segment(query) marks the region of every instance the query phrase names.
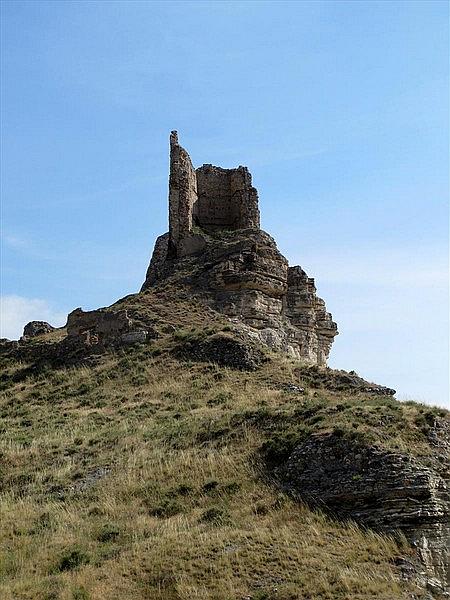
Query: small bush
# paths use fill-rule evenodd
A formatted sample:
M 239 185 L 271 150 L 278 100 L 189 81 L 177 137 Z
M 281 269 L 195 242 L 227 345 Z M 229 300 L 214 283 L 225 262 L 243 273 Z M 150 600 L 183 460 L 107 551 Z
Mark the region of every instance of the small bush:
M 108 523 L 103 526 L 101 530 L 97 536 L 97 540 L 101 542 L 108 542 L 116 540 L 120 534 L 120 530 L 115 524 Z
M 170 496 L 182 496 L 184 497 L 189 495 L 193 493 L 194 490 L 193 487 L 185 484 L 182 484 L 166 493 Z
M 83 383 L 78 387 L 77 392 L 78 395 L 82 395 L 86 394 L 91 391 L 91 385 L 88 383 Z
M 55 570 L 61 572 L 74 570 L 85 564 L 89 564 L 90 560 L 88 555 L 79 549 L 76 548 L 69 551 L 61 557 L 59 561 L 56 566 Z
M 253 600 L 270 600 L 274 597 L 269 592 L 262 590 L 258 591 L 257 591 L 255 595 L 253 595 Z
M 216 490 L 218 488 L 219 484 L 216 480 L 213 480 L 209 481 L 202 486 L 202 491 L 205 493 L 209 493 Z
M 254 513 L 261 516 L 268 514 L 269 510 L 269 509 L 266 504 L 260 502 L 256 504 L 253 510 Z
M 174 332 L 173 336 L 177 341 L 182 342 L 196 342 L 204 339 L 208 336 L 213 334 L 215 332 L 209 328 L 192 328 L 188 329 L 180 329 Z
M 73 600 L 89 600 L 90 597 L 88 593 L 85 589 L 84 587 L 77 587 L 77 588 L 73 590 L 72 594 Z
M 274 465 L 284 463 L 289 457 L 299 440 L 297 435 L 292 432 L 286 432 L 288 433 L 277 435 L 263 443 L 261 450 L 267 463 Z
M 228 516 L 226 512 L 222 509 L 217 507 L 213 507 L 203 512 L 200 518 L 200 522 L 215 524 L 220 524 L 227 520 Z
M 232 494 L 236 493 L 240 490 L 241 486 L 241 484 L 237 482 L 229 482 L 231 483 L 224 484 L 223 488 L 222 488 L 224 492 L 228 494 Z
M 51 516 L 48 512 L 44 512 L 36 519 L 33 526 L 29 531 L 30 535 L 42 533 L 44 530 L 51 529 L 52 525 L 52 520 Z
M 232 394 L 228 392 L 218 392 L 216 395 L 207 401 L 207 405 L 211 406 L 220 405 L 226 405 L 232 398 Z
M 182 512 L 182 507 L 180 503 L 175 500 L 168 499 L 159 505 L 149 510 L 150 515 L 158 517 L 167 518 L 179 513 Z

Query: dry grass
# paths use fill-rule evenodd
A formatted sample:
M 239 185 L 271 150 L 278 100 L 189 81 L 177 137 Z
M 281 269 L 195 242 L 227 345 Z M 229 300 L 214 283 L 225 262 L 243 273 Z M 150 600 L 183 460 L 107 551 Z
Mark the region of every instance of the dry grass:
M 280 384 L 294 381 L 295 362 L 275 357 L 256 373 L 244 373 L 209 365 L 177 362 L 168 351 L 174 341 L 170 336 L 151 346 L 132 349 L 119 355 L 106 355 L 97 366 L 27 372 L 23 364 L 5 363 L 0 413 L 2 420 L 0 445 L 2 492 L 0 503 L 0 595 L 1 599 L 121 600 L 125 599 L 204 600 L 290 600 L 299 599 L 392 600 L 408 597 L 408 584 L 399 583 L 392 559 L 407 550 L 392 539 L 362 530 L 352 524 L 340 524 L 285 497 L 261 478 L 261 447 L 283 451 L 310 432 L 333 427 L 348 428 L 394 449 L 411 448 L 425 460 L 430 453 L 425 431 L 427 408 L 412 404 L 402 405 L 390 399 L 334 395 L 308 390 L 303 397 L 281 391 Z

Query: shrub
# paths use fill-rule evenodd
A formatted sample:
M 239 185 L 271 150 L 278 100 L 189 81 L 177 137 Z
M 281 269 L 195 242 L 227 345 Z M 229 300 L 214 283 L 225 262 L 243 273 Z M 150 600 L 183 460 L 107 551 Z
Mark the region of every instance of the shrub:
M 180 485 L 173 489 L 168 492 L 169 497 L 170 496 L 187 496 L 193 493 L 194 490 L 192 486 L 185 484 L 180 484 Z
M 299 440 L 297 435 L 292 432 L 286 432 L 288 433 L 276 435 L 265 442 L 263 444 L 261 449 L 266 462 L 272 465 L 284 463 L 289 457 Z
M 216 395 L 207 401 L 207 405 L 211 406 L 218 405 L 223 405 L 228 403 L 228 401 L 232 399 L 232 394 L 228 392 L 218 392 Z
M 216 480 L 213 480 L 209 481 L 202 486 L 202 491 L 205 493 L 209 493 L 217 489 L 217 488 L 219 484 Z
M 120 533 L 119 529 L 116 525 L 109 523 L 103 525 L 101 530 L 97 536 L 97 540 L 101 542 L 107 542 L 116 540 Z
M 74 570 L 85 564 L 89 564 L 90 560 L 89 556 L 81 550 L 77 548 L 74 548 L 63 555 L 60 559 L 56 566 L 55 570 L 61 572 Z
M 51 529 L 52 525 L 52 519 L 50 513 L 44 511 L 35 521 L 33 527 L 29 530 L 30 535 L 42 533 L 44 530 Z
M 89 600 L 89 595 L 85 588 L 81 587 L 77 587 L 77 588 L 73 590 L 72 594 L 73 600 Z
M 150 515 L 158 517 L 167 518 L 179 513 L 182 512 L 182 507 L 180 503 L 175 500 L 168 499 L 164 501 L 159 505 L 149 510 Z
M 200 522 L 215 524 L 220 524 L 227 520 L 228 516 L 226 512 L 222 509 L 217 507 L 213 507 L 203 512 L 200 518 Z
M 263 515 L 267 515 L 269 511 L 269 509 L 266 504 L 262 503 L 263 502 L 258 502 L 255 506 L 253 510 L 253 511 L 255 514 L 263 516 Z
M 228 483 L 223 486 L 223 490 L 225 493 L 232 494 L 237 493 L 240 489 L 241 488 L 241 484 L 237 482 L 231 482 L 229 483 Z

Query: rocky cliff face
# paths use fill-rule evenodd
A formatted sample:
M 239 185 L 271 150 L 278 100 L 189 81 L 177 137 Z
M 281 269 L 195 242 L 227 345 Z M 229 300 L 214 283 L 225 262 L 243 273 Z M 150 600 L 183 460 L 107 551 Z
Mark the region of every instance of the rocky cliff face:
M 321 508 L 342 519 L 351 519 L 362 525 L 387 533 L 402 531 L 410 543 L 415 547 L 424 568 L 418 575 L 431 590 L 443 595 L 448 592 L 450 583 L 450 494 L 448 464 L 448 453 L 438 453 L 433 465 L 426 465 L 406 454 L 390 452 L 375 446 L 368 445 L 359 440 L 340 436 L 335 433 L 315 434 L 293 450 L 286 463 L 275 470 L 284 488 L 310 505 Z M 435 424 L 435 431 L 440 432 L 439 424 Z
M 171 153 L 169 187 L 169 232 L 158 237 L 142 291 L 163 284 L 183 285 L 213 308 L 225 314 L 244 329 L 250 335 L 271 348 L 283 351 L 310 364 L 325 365 L 337 328 L 322 299 L 317 296 L 314 281 L 299 266 L 291 267 L 278 250 L 274 240 L 259 228 L 258 196 L 247 168 L 227 169 L 205 165 L 195 171 L 186 151 L 179 146 L 177 137 L 174 131 L 171 136 Z

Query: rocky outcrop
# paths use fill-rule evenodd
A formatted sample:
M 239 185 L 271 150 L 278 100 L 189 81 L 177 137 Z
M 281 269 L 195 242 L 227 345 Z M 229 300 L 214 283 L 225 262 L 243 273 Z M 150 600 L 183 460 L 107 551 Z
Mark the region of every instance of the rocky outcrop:
M 25 339 L 33 338 L 37 336 L 43 335 L 50 332 L 56 329 L 48 323 L 43 321 L 31 321 L 25 325 L 22 338 Z
M 290 267 L 271 237 L 259 228 L 258 195 L 251 181 L 251 176 L 246 168 L 224 169 L 205 164 L 195 171 L 187 153 L 178 143 L 176 132 L 172 132 L 169 189 L 169 232 L 157 239 L 142 291 L 154 286 L 171 284 L 184 287 L 211 307 L 229 317 L 245 333 L 271 348 L 285 352 L 310 364 L 325 365 L 337 328 L 322 299 L 317 296 L 314 279 L 308 277 L 301 267 Z
M 369 445 L 336 433 L 314 434 L 302 444 L 296 447 L 286 462 L 276 469 L 276 474 L 284 489 L 314 507 L 318 507 L 341 519 L 351 519 L 364 526 L 390 533 L 401 530 L 415 549 L 424 567 L 422 575 L 429 588 L 443 594 L 449 592 L 450 578 L 450 492 L 447 470 L 440 473 L 408 455 L 392 452 Z M 449 461 L 448 451 L 444 460 Z
M 359 393 L 380 396 L 393 396 L 397 393 L 394 389 L 390 388 L 364 380 L 353 371 L 335 370 L 329 368 L 321 369 L 316 366 L 306 366 L 295 369 L 294 373 L 301 383 L 305 383 L 312 388 L 320 388 L 339 393 L 345 392 L 348 393 Z
M 259 348 L 247 340 L 241 339 L 221 333 L 213 335 L 205 339 L 187 339 L 177 345 L 175 349 L 175 353 L 178 357 L 190 360 L 212 362 L 222 366 L 226 366 L 234 369 L 252 371 L 256 369 L 265 359 L 264 355 Z

